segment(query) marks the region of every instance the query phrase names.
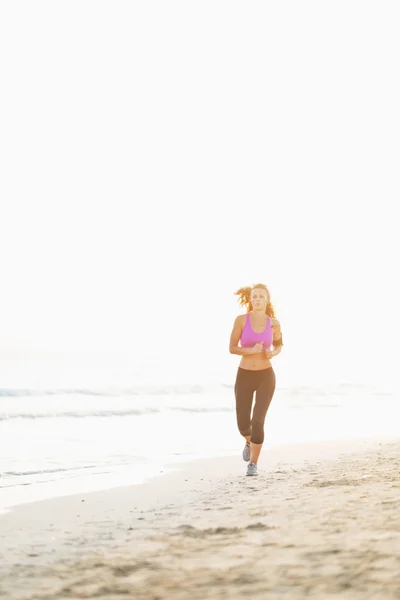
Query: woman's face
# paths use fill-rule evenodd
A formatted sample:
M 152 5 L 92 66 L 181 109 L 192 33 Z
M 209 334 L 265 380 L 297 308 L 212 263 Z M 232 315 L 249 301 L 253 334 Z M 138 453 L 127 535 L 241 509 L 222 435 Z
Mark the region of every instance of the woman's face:
M 251 303 L 254 310 L 265 310 L 269 300 L 267 291 L 261 288 L 254 288 L 251 293 Z

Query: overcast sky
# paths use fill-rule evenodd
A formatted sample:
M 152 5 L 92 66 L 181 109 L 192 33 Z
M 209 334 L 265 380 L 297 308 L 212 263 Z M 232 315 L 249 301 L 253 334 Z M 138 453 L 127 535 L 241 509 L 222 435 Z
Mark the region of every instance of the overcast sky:
M 399 2 L 306 2 L 166 1 L 162 2 L 70 1 L 2 2 L 0 8 L 1 100 L 0 257 L 2 290 L 0 301 L 0 349 L 3 359 L 23 350 L 35 353 L 114 351 L 175 364 L 184 357 L 214 365 L 231 360 L 227 348 L 233 319 L 240 311 L 233 296 L 235 288 L 260 281 L 268 285 L 283 329 L 286 357 L 279 357 L 284 374 L 323 371 L 362 378 L 374 370 L 388 374 L 393 366 L 398 332 L 398 232 L 400 107 L 399 64 Z

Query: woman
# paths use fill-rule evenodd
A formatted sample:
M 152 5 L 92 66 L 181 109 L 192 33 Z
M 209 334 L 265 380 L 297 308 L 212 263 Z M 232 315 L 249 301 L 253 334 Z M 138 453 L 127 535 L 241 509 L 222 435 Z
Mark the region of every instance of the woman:
M 279 354 L 282 348 L 282 336 L 279 322 L 276 318 L 267 287 L 263 284 L 257 284 L 252 287 L 241 288 L 234 294 L 239 296 L 240 305 L 247 307 L 247 314 L 238 316 L 235 320 L 230 340 L 230 352 L 241 356 L 235 384 L 236 411 L 238 428 L 242 436 L 247 440 L 243 452 L 243 459 L 248 462 L 247 475 L 251 476 L 258 475 L 257 465 L 264 438 L 264 421 L 275 390 L 275 374 L 271 364 L 270 359 Z M 252 418 L 251 411 L 255 392 L 255 403 Z

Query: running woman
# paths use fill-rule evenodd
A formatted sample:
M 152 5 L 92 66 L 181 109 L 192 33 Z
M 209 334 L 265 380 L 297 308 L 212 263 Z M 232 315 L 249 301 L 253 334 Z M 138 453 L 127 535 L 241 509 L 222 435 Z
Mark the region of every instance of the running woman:
M 242 455 L 244 460 L 248 462 L 247 471 L 248 476 L 258 475 L 257 465 L 264 440 L 264 426 L 265 418 L 275 390 L 276 380 L 270 359 L 280 353 L 283 345 L 280 324 L 275 317 L 275 312 L 270 300 L 270 294 L 267 287 L 263 284 L 257 284 L 252 287 L 244 287 L 236 291 L 235 295 L 239 296 L 239 304 L 247 308 L 247 314 L 240 315 L 235 319 L 230 339 L 230 353 L 240 355 L 241 359 L 238 369 L 235 385 L 236 413 L 239 432 L 247 440 Z M 254 393 L 256 398 L 252 414 L 252 409 Z

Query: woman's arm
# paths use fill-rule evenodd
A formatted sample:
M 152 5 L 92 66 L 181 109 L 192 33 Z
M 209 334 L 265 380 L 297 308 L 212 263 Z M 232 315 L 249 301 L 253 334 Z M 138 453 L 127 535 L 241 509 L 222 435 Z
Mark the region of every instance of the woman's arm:
M 232 331 L 230 339 L 229 350 L 231 354 L 246 355 L 258 353 L 262 352 L 263 348 L 263 343 L 256 344 L 253 348 L 244 348 L 238 345 L 242 334 L 244 315 L 239 315 L 235 320 Z
M 272 358 L 276 356 L 281 352 L 283 344 L 282 338 L 282 334 L 280 324 L 277 319 L 273 318 L 272 320 L 273 338 L 273 350 L 266 351 L 267 358 Z

